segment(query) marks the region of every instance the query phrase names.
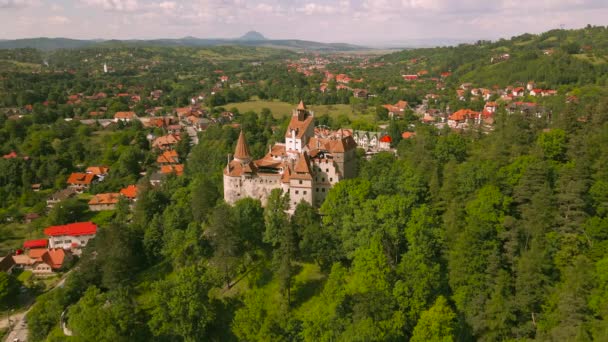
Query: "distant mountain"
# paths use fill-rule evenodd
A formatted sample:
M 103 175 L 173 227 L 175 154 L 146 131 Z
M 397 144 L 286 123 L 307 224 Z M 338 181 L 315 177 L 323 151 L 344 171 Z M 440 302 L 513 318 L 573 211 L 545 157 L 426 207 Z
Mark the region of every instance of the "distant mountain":
M 250 31 L 241 37 L 237 39 L 239 40 L 250 41 L 263 41 L 268 39 L 263 35 L 260 33 L 256 31 Z
M 63 38 L 37 38 L 10 40 L 0 40 L 0 49 L 33 48 L 41 50 L 49 50 L 93 47 L 132 46 L 173 46 L 196 47 L 204 47 L 224 45 L 233 45 L 253 47 L 265 47 L 294 50 L 298 51 L 333 52 L 346 51 L 365 50 L 369 48 L 355 45 L 340 43 L 324 43 L 292 39 L 282 40 L 276 40 L 268 39 L 258 32 L 254 31 L 250 31 L 241 37 L 234 39 L 205 39 L 188 36 L 183 38 L 173 39 L 129 40 L 79 40 Z

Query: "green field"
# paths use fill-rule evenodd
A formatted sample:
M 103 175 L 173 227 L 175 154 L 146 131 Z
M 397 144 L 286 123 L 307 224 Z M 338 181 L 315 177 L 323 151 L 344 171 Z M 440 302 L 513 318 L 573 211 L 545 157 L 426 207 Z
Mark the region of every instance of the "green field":
M 270 101 L 255 99 L 246 102 L 232 103 L 222 106 L 227 109 L 236 108 L 241 112 L 253 111 L 258 113 L 264 108 L 268 108 L 272 113 L 275 118 L 280 118 L 291 115 L 292 111 L 297 105 L 285 102 L 277 101 Z M 309 105 L 308 108 L 314 112 L 315 116 L 328 115 L 333 118 L 336 118 L 341 115 L 346 115 L 351 120 L 368 120 L 373 122 L 374 118 L 373 109 L 369 107 L 367 112 L 353 111 L 352 106 L 344 104 L 339 104 L 335 105 Z
M 39 223 L 37 222 L 30 224 L 16 222 L 11 223 L 0 226 L 0 256 L 4 256 L 10 251 L 15 249 L 22 248 L 24 240 L 29 239 L 43 238 L 44 236 L 41 228 L 37 227 Z

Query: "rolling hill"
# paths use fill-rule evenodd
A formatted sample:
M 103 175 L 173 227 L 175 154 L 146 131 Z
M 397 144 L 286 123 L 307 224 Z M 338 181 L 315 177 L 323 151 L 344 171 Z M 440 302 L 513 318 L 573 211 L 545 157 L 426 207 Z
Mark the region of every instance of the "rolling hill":
M 360 46 L 342 43 L 325 43 L 293 39 L 284 39 L 280 40 L 268 39 L 258 32 L 250 31 L 241 37 L 233 39 L 223 39 L 187 37 L 175 39 L 127 40 L 81 40 L 65 38 L 45 38 L 47 37 L 10 40 L 0 40 L 0 49 L 32 48 L 42 50 L 48 50 L 67 49 L 89 47 L 102 47 L 109 44 L 112 45 L 118 44 L 122 45 L 147 46 L 170 46 L 203 47 L 231 45 L 254 47 L 267 47 L 292 50 L 297 51 L 307 51 L 330 52 L 364 50 L 369 48 Z

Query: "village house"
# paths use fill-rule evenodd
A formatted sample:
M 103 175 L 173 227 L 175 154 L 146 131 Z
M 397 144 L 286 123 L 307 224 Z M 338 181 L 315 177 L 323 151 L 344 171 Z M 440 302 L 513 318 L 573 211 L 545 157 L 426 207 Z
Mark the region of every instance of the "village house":
M 0 257 L 0 272 L 4 272 L 10 274 L 11 274 L 14 267 L 15 267 L 15 263 L 12 255 L 9 255 L 4 257 Z
M 353 92 L 353 96 L 356 98 L 361 98 L 366 99 L 369 97 L 369 93 L 367 90 L 363 89 L 354 89 Z
M 130 185 L 120 190 L 120 194 L 130 201 L 131 202 L 136 202 L 137 198 L 138 191 L 138 187 L 135 185 Z
M 91 174 L 95 176 L 99 182 L 103 181 L 108 174 L 109 172 L 109 167 L 103 166 L 89 166 L 85 171 L 86 174 Z
M 114 210 L 120 199 L 120 193 L 103 193 L 99 194 L 95 194 L 92 199 L 88 203 L 90 211 L 95 211 Z
M 521 97 L 525 95 L 525 88 L 521 87 L 517 87 L 513 89 L 512 94 L 515 97 Z
M 79 222 L 64 225 L 54 226 L 44 229 L 44 234 L 49 237 L 49 247 L 53 249 L 57 248 L 68 249 L 78 249 L 87 245 L 89 241 L 96 236 L 97 226 L 91 222 Z
M 385 135 L 381 137 L 379 141 L 379 146 L 377 147 L 381 150 L 389 150 L 391 147 L 392 139 L 389 135 Z
M 48 246 L 48 240 L 46 239 L 38 239 L 34 240 L 28 240 L 24 241 L 23 248 L 26 249 L 45 248 L 49 247 Z
M 170 134 L 156 138 L 153 142 L 152 147 L 155 148 L 162 150 L 173 149 L 181 139 L 179 135 L 173 134 Z
M 47 208 L 51 209 L 55 206 L 54 205 L 60 202 L 72 197 L 76 194 L 76 190 L 72 188 L 67 188 L 58 191 L 49 196 L 50 197 L 46 200 Z
M 97 176 L 91 173 L 72 173 L 66 182 L 68 184 L 68 188 L 75 190 L 78 194 L 88 190 L 93 182 L 97 182 Z
M 173 164 L 171 165 L 162 165 L 160 169 L 160 173 L 163 175 L 167 175 L 174 174 L 177 176 L 181 176 L 183 174 L 184 170 L 184 165 L 182 164 Z
M 352 136 L 356 143 L 358 147 L 363 149 L 367 151 L 376 151 L 379 147 L 379 140 L 382 135 L 378 132 L 354 131 Z
M 31 271 L 34 276 L 40 277 L 51 276 L 56 272 L 64 268 L 70 258 L 70 254 L 63 249 L 59 248 L 57 249 L 36 248 L 27 250 L 27 254 L 20 254 L 12 256 L 14 267 L 20 268 L 24 270 Z
M 178 164 L 179 164 L 179 156 L 177 151 L 173 150 L 164 150 L 162 154 L 157 157 L 157 162 L 159 165 Z
M 464 128 L 472 121 L 479 124 L 481 121 L 481 113 L 468 109 L 462 109 L 455 112 L 448 117 L 448 126 L 451 128 Z
M 131 111 L 122 111 L 120 112 L 116 112 L 114 116 L 114 121 L 117 122 L 121 121 L 124 122 L 130 122 L 134 120 L 139 119 L 138 118 L 135 112 Z
M 536 85 L 534 81 L 529 81 L 526 85 L 526 89 L 530 92 L 534 89 L 535 89 Z
M 530 90 L 530 96 L 534 96 L 534 97 L 538 96 L 542 96 L 543 90 L 541 89 L 535 88 L 537 89 L 534 89 Z
M 261 200 L 264 205 L 273 189 L 281 189 L 290 196 L 290 211 L 302 200 L 316 207 L 321 205 L 330 189 L 342 179 L 355 177 L 356 172 L 355 143 L 352 137 L 341 134 L 325 134 L 320 130 L 315 133 L 313 112 L 307 109 L 302 101 L 294 111 L 285 136 L 285 143 L 278 143 L 269 148 L 268 153 L 261 159 L 253 161 L 243 131 L 239 135 L 233 159 L 229 161 L 224 170 L 224 199 L 229 203 L 233 203 L 242 198 L 249 197 Z
M 388 104 L 383 105 L 383 107 L 387 109 L 389 118 L 393 119 L 394 118 L 400 118 L 404 116 L 405 110 L 409 108 L 409 105 L 407 101 L 400 100 L 395 104 L 394 105 Z

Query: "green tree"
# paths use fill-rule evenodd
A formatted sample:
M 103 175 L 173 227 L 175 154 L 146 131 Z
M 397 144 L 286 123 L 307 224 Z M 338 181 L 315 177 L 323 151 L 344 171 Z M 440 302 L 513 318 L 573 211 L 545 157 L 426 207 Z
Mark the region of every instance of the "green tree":
M 180 337 L 185 341 L 198 341 L 207 339 L 207 331 L 210 324 L 214 319 L 216 314 L 208 293 L 213 284 L 210 280 L 206 271 L 199 266 L 190 266 L 177 270 L 171 278 L 154 283 L 152 300 L 153 306 L 150 319 L 148 323 L 153 335 L 172 339 Z
M 450 342 L 456 340 L 456 315 L 452 310 L 443 296 L 439 296 L 434 305 L 422 314 L 416 326 L 413 331 L 411 342 L 420 342 L 433 341 Z

